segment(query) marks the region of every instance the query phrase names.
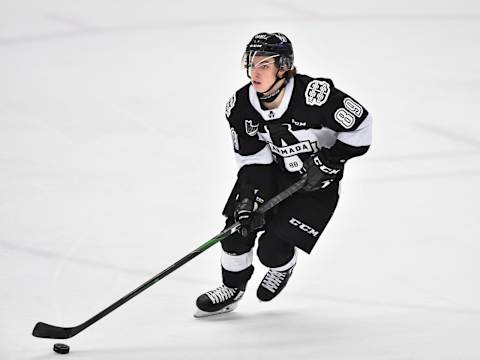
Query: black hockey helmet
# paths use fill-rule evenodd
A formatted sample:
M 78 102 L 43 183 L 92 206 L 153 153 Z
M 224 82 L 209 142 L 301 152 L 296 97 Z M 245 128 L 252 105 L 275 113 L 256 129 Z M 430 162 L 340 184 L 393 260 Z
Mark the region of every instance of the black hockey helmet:
M 242 61 L 243 66 L 248 70 L 251 68 L 252 59 L 256 56 L 265 56 L 273 58 L 278 68 L 283 68 L 288 71 L 293 69 L 294 55 L 291 41 L 282 33 L 269 33 L 263 32 L 255 35 L 246 46 Z

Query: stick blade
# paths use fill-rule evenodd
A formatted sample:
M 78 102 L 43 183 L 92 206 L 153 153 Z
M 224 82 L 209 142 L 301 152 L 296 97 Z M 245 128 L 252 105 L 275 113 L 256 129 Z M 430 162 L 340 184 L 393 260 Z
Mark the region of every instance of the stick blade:
M 42 322 L 38 322 L 35 326 L 32 332 L 33 336 L 41 338 L 64 339 L 70 338 L 76 334 L 74 331 L 75 328 L 67 328 L 59 327 L 48 324 Z

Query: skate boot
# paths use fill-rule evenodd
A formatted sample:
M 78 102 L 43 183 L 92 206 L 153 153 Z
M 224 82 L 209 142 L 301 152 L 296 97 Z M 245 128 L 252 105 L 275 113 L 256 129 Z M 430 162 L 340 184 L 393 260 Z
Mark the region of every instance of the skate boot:
M 294 265 L 288 269 L 284 271 L 279 271 L 271 268 L 267 273 L 263 279 L 257 290 L 257 296 L 259 300 L 264 301 L 269 301 L 276 297 L 282 290 L 286 285 L 293 271 Z
M 193 316 L 198 318 L 230 312 L 234 310 L 237 306 L 238 301 L 241 299 L 245 291 L 245 287 L 241 288 L 231 288 L 225 285 L 223 285 L 216 289 L 205 293 L 199 296 L 196 301 L 197 310 Z

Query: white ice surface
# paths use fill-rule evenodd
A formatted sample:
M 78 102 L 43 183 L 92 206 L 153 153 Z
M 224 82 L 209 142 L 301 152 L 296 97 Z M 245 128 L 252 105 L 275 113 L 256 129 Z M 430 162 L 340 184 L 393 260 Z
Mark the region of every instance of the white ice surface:
M 300 254 L 298 266 L 285 292 L 271 304 L 259 304 L 254 289 L 266 270 L 258 263 L 247 293 L 236 312 L 216 319 L 193 319 L 195 297 L 220 282 L 219 246 L 209 250 L 65 344 L 71 345 L 70 358 L 94 360 L 151 359 L 352 359 L 467 360 L 480 359 L 480 230 L 479 221 L 480 129 L 480 4 L 476 1 L 252 1 L 206 1 L 8 0 L 0 2 L 0 360 L 55 359 L 51 346 L 56 341 L 31 337 L 31 331 L 37 320 L 70 327 L 89 318 L 216 234 L 223 226 L 220 211 L 234 181 L 236 171 L 230 137 L 223 113 L 226 100 L 247 81 L 239 65 L 244 44 L 258 31 L 282 31 L 293 39 L 299 72 L 333 78 L 336 84 L 365 104 L 374 116 L 374 145 L 367 155 L 348 163 L 340 205 L 312 256 Z

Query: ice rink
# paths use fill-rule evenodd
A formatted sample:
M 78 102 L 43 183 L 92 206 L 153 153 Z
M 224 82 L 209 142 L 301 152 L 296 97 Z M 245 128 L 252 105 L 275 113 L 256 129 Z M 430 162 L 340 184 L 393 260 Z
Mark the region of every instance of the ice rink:
M 61 341 L 71 346 L 69 358 L 94 360 L 201 359 L 404 360 L 480 360 L 480 189 L 480 3 L 474 0 L 444 1 L 270 1 L 24 0 L 2 0 L 0 8 L 0 360 L 53 359 L 52 345 L 59 341 L 35 338 L 30 334 L 37 320 L 66 327 L 80 324 L 218 233 L 223 225 L 222 208 L 236 177 L 236 168 L 228 125 L 224 117 L 225 104 L 235 90 L 249 81 L 239 65 L 245 44 L 256 32 L 284 32 L 293 42 L 298 72 L 333 79 L 336 85 L 363 103 L 374 117 L 374 140 L 370 153 L 347 164 L 338 209 L 310 257 L 302 252 L 288 287 L 273 303 L 259 303 L 254 292 L 266 269 L 255 259 L 256 272 L 236 312 L 216 318 L 193 319 L 195 297 L 220 284 L 219 246 L 215 246 L 72 339 Z

